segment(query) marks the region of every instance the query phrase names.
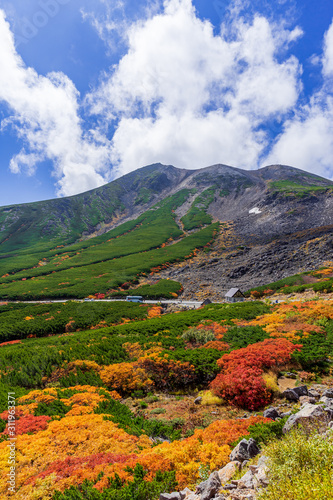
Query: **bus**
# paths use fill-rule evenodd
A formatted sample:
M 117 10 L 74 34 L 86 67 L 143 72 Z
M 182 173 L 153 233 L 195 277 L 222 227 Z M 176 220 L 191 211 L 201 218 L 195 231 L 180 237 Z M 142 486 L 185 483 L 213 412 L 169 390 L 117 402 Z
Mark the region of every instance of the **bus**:
M 126 299 L 126 301 L 133 302 L 138 302 L 142 303 L 143 301 L 143 297 L 141 296 L 127 296 Z

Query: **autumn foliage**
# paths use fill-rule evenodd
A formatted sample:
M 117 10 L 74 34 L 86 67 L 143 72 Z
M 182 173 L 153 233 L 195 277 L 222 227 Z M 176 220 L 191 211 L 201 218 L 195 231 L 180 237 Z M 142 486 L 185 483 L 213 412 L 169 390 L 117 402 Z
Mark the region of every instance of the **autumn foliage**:
M 237 406 L 255 410 L 269 403 L 272 398 L 272 391 L 266 385 L 262 374 L 269 369 L 277 371 L 290 362 L 291 355 L 296 349 L 300 349 L 301 346 L 292 344 L 291 342 L 285 339 L 265 339 L 264 341 L 236 350 L 224 355 L 218 362 L 222 372 L 211 382 L 211 388 L 215 394 Z

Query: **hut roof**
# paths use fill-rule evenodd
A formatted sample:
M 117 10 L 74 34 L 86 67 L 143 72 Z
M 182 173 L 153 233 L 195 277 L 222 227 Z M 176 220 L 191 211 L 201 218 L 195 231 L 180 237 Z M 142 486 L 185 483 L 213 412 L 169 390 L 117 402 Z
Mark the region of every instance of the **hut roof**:
M 238 292 L 243 295 L 243 294 L 239 288 L 231 288 L 225 295 L 225 297 L 230 298 L 234 297 Z

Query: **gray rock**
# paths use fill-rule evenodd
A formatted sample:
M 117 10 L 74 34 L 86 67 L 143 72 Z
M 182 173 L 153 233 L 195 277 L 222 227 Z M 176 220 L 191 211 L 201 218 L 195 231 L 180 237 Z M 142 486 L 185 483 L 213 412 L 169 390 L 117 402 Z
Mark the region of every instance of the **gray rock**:
M 325 397 L 333 399 L 333 388 L 332 388 L 325 390 L 322 396 Z
M 186 487 L 185 489 L 180 492 L 180 495 L 182 500 L 189 496 L 190 495 L 194 493 L 190 489 Z
M 195 493 L 191 493 L 190 495 L 186 497 L 186 500 L 200 500 L 200 496 L 196 495 Z
M 316 423 L 327 422 L 328 418 L 327 414 L 321 405 L 315 405 L 308 403 L 297 413 L 290 416 L 283 428 L 283 433 L 289 432 L 291 429 L 299 424 L 303 425 Z
M 238 483 L 236 484 L 227 484 L 223 486 L 223 489 L 226 490 L 233 490 L 237 489 L 237 485 Z
M 333 406 L 333 399 L 330 398 L 326 396 L 322 396 L 319 401 L 319 402 L 324 404 L 330 407 L 331 406 Z
M 269 482 L 268 476 L 267 475 L 269 471 L 268 465 L 268 460 L 269 460 L 267 456 L 262 455 L 258 461 L 257 469 L 254 474 L 254 478 L 253 482 L 255 488 L 266 487 L 268 486 Z
M 293 389 L 288 389 L 282 393 L 282 396 L 286 398 L 288 401 L 297 402 L 299 398 L 299 396 L 295 393 Z
M 320 399 L 320 393 L 318 391 L 314 390 L 310 390 L 309 392 L 308 390 L 308 395 L 311 397 L 315 398 L 316 400 Z
M 298 396 L 307 396 L 308 394 L 308 390 L 306 385 L 302 385 L 304 386 L 299 386 L 292 389 Z
M 174 492 L 169 494 L 168 493 L 164 493 L 160 494 L 159 500 L 182 500 L 179 492 Z
M 240 479 L 238 484 L 238 488 L 244 489 L 249 488 L 247 489 L 252 489 L 253 487 L 254 474 L 253 474 L 252 470 L 248 470 L 244 476 Z
M 201 495 L 200 500 L 211 500 L 215 496 L 219 489 L 220 489 L 221 485 L 220 479 L 217 471 L 216 471 L 211 474 L 207 480 L 199 484 L 196 489 L 195 493 Z
M 249 458 L 253 458 L 254 457 L 261 452 L 256 442 L 253 438 L 250 438 L 248 442 L 248 450 Z
M 303 406 L 303 404 L 310 403 L 314 404 L 316 403 L 316 399 L 312 397 L 308 396 L 301 396 L 299 397 L 299 401 Z
M 250 438 L 248 441 L 245 439 L 241 440 L 238 444 L 232 451 L 229 457 L 231 461 L 236 461 L 243 462 L 252 458 L 256 456 L 260 451 L 260 450 L 256 443 L 254 439 Z
M 297 375 L 291 372 L 287 372 L 285 375 L 285 377 L 293 379 L 297 379 Z
M 233 461 L 231 462 L 230 462 L 224 467 L 218 471 L 219 478 L 222 485 L 229 481 L 240 468 L 241 464 L 239 463 L 241 462 Z
M 303 385 L 303 386 L 296 387 L 292 389 L 288 389 L 285 391 L 284 391 L 282 395 L 288 400 L 291 401 L 298 401 L 300 396 L 307 396 L 308 394 L 307 386 Z
M 200 405 L 199 404 L 201 403 L 202 399 L 202 397 L 198 397 L 194 400 L 194 404 Z
M 331 421 L 333 420 L 333 407 L 324 407 L 324 411 L 325 411 L 328 417 L 328 420 Z
M 272 418 L 270 419 L 274 420 L 280 417 L 280 415 L 276 408 L 268 408 L 268 409 L 264 411 L 263 416 L 267 418 Z
M 311 385 L 310 390 L 314 390 L 317 391 L 322 394 L 327 388 L 328 390 L 328 386 L 324 384 L 312 384 L 312 387 Z

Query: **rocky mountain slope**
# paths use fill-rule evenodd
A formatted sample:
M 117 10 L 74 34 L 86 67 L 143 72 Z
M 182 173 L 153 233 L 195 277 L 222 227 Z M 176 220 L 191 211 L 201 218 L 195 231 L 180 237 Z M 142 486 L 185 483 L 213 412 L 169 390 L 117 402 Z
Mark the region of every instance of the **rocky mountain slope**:
M 93 238 L 140 216 L 161 202 L 178 193 L 186 193 L 185 200 L 175 209 L 175 221 L 185 237 L 212 222 L 220 222 L 220 231 L 211 253 L 201 253 L 192 260 L 170 267 L 159 276 L 173 278 L 182 283 L 187 297 L 211 296 L 217 300 L 229 286 L 239 286 L 246 289 L 315 267 L 330 259 L 333 248 L 333 182 L 288 166 L 275 165 L 252 171 L 246 171 L 224 165 L 216 165 L 197 170 L 187 170 L 157 164 L 142 168 L 95 190 L 71 197 L 28 204 L 0 207 L 0 258 L 10 257 L 11 261 L 16 255 L 49 251 L 62 244 L 69 249 L 76 242 Z

